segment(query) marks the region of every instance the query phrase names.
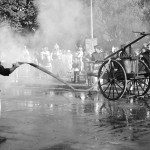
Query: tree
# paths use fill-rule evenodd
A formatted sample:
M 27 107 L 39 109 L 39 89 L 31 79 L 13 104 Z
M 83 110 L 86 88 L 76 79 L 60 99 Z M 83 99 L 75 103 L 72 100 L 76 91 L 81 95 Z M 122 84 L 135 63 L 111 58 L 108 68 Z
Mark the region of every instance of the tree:
M 114 45 L 118 46 L 125 43 L 125 44 L 130 41 L 131 41 L 136 38 L 135 34 L 132 33 L 132 31 L 147 31 L 148 29 L 148 22 L 150 23 L 149 11 L 150 9 L 150 3 L 148 0 L 144 0 L 144 4 L 142 0 L 125 0 L 127 1 L 121 0 L 95 0 L 94 11 L 94 34 L 97 38 L 98 36 L 99 44 L 103 47 L 101 48 L 106 48 L 106 49 L 111 47 Z
M 25 33 L 30 32 L 34 32 L 38 27 L 38 25 L 36 21 L 37 16 L 38 12 L 36 7 L 34 5 L 34 1 L 32 0 L 25 0 L 21 1 L 17 0 L 1 0 L 0 3 L 0 23 L 5 23 L 9 24 L 12 29 L 18 32 Z

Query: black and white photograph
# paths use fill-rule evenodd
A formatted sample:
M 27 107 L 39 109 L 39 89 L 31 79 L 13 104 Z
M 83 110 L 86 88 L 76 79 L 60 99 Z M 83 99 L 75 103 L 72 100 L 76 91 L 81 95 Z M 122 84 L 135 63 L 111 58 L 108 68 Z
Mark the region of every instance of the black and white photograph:
M 150 0 L 0 0 L 0 150 L 150 150 Z

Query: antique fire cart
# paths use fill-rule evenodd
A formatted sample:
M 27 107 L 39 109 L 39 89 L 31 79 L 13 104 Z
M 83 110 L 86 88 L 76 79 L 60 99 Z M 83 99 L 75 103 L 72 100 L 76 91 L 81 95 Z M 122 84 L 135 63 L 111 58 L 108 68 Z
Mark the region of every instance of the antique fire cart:
M 124 46 L 119 50 L 112 54 L 107 57 L 100 67 L 98 73 L 98 78 L 100 78 L 104 80 L 99 80 L 98 84 L 102 94 L 106 98 L 110 100 L 117 100 L 122 97 L 125 93 L 128 94 L 138 96 L 144 96 L 149 91 L 150 85 L 150 73 L 148 65 L 141 59 L 140 55 L 134 56 L 131 51 L 132 45 L 141 39 L 149 35 L 150 35 L 149 33 L 146 33 L 142 32 L 138 38 L 130 43 Z

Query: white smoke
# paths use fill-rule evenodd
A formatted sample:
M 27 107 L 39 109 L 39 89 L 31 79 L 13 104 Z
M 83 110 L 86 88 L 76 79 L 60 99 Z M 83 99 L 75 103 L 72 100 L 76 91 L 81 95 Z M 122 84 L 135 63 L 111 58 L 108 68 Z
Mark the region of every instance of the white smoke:
M 13 63 L 17 61 L 19 61 L 20 58 L 22 54 L 23 47 L 25 43 L 25 42 L 24 38 L 23 38 L 17 34 L 14 33 L 8 25 L 4 25 L 6 26 L 1 26 L 0 31 L 0 54 L 1 62 L 4 63 L 5 61 L 5 65 L 8 64 L 6 65 L 11 65 Z M 3 60 L 3 57 L 5 57 L 5 60 Z
M 60 48 L 67 49 L 65 50 L 70 49 L 71 50 L 75 48 L 76 44 L 77 41 L 81 39 L 83 35 L 87 35 L 89 31 L 90 25 L 88 21 L 87 23 L 87 15 L 90 15 L 90 11 L 86 9 L 85 8 L 82 2 L 78 0 L 35 0 L 35 4 L 38 10 L 38 15 L 37 20 L 39 24 L 39 29 L 34 33 L 36 34 L 30 34 L 26 36 L 22 36 L 14 32 L 9 25 L 5 24 L 1 25 L 0 28 L 0 56 L 1 62 L 4 54 L 5 60 L 4 64 L 3 62 L 4 67 L 11 67 L 12 63 L 14 63 L 18 61 L 22 61 L 23 52 L 25 48 L 25 45 L 27 45 L 31 48 L 28 51 L 33 52 L 37 50 L 41 51 L 43 47 L 48 46 L 50 51 L 54 46 L 57 42 L 59 46 L 60 44 Z M 27 70 L 22 70 L 26 67 L 19 67 L 18 71 L 23 73 Z M 12 76 L 14 75 L 16 71 L 11 75 Z
M 38 20 L 40 27 L 38 33 L 38 37 L 42 40 L 41 44 L 49 45 L 50 47 L 56 43 L 60 44 L 63 48 L 73 48 L 78 40 L 80 39 L 82 35 L 86 35 L 90 26 L 90 25 L 87 21 L 87 9 L 84 9 L 83 4 L 78 0 L 37 0 L 36 2 L 39 11 Z M 39 42 L 39 38 L 37 41 Z
M 78 0 L 35 0 L 35 4 L 38 10 L 38 15 L 37 20 L 39 24 L 39 29 L 34 33 L 36 34 L 30 34 L 25 37 L 23 37 L 19 34 L 15 34 L 8 25 L 6 25 L 0 26 L 0 53 L 3 52 L 7 55 L 7 60 L 10 63 L 17 61 L 18 61 L 21 54 L 24 49 L 24 46 L 27 45 L 31 47 L 30 51 L 33 50 L 33 51 L 37 49 L 37 47 L 40 51 L 44 46 L 48 46 L 49 48 L 53 48 L 53 47 L 57 42 L 60 46 L 60 48 L 71 49 L 75 48 L 76 45 L 75 45 L 77 41 L 81 39 L 84 34 L 85 37 L 89 31 L 90 25 L 88 21 L 87 23 L 87 13 L 90 13 L 89 10 L 85 9 L 84 5 Z

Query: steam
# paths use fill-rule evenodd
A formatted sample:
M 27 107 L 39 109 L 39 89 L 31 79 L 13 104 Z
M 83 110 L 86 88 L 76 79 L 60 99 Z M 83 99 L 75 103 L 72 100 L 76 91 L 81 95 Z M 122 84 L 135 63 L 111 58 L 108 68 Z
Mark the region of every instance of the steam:
M 3 63 L 4 67 L 11 67 L 12 63 L 14 63 L 18 61 L 23 61 L 22 58 L 23 52 L 25 48 L 25 44 L 26 45 L 30 46 L 29 51 L 33 53 L 38 50 L 40 52 L 44 46 L 48 47 L 50 51 L 51 51 L 56 43 L 60 46 L 61 49 L 66 49 L 66 50 L 70 49 L 71 51 L 76 48 L 76 45 L 79 39 L 82 39 L 83 34 L 85 37 L 89 31 L 90 25 L 88 21 L 87 23 L 87 16 L 89 12 L 87 9 L 84 9 L 84 5 L 78 0 L 35 0 L 35 4 L 38 10 L 38 17 L 37 19 L 39 24 L 39 28 L 35 33 L 34 35 L 30 34 L 25 37 L 22 36 L 12 31 L 10 26 L 6 24 L 2 24 L 0 27 L 0 58 L 2 62 L 2 60 L 4 55 L 6 61 L 1 63 Z M 25 67 L 22 67 L 22 66 L 17 69 L 20 74 L 21 71 L 21 75 L 22 74 L 26 72 Z M 15 76 L 15 75 L 16 70 L 14 73 L 9 76 Z M 32 67 L 31 71 L 35 71 Z
M 38 15 L 37 20 L 39 24 L 39 28 L 34 34 L 30 34 L 25 37 L 22 36 L 13 32 L 9 26 L 5 24 L 2 26 L 0 26 L 0 59 L 3 53 L 7 56 L 5 64 L 7 63 L 8 66 L 11 66 L 11 64 L 18 61 L 22 61 L 22 54 L 24 50 L 24 46 L 27 45 L 31 48 L 29 50 L 30 52 L 41 51 L 44 46 L 48 47 L 50 51 L 51 51 L 56 43 L 60 46 L 60 49 L 64 49 L 73 51 L 76 47 L 77 44 L 80 40 L 80 44 L 85 45 L 85 37 L 89 38 L 90 32 L 90 10 L 89 6 L 84 5 L 81 0 L 35 0 L 35 4 L 38 10 Z M 102 10 L 102 7 L 100 7 L 101 11 L 99 11 L 98 16 L 95 15 L 94 35 L 99 39 L 98 44 L 101 44 L 102 48 L 106 48 L 110 45 L 108 44 L 111 40 L 110 32 L 114 31 L 113 27 L 117 26 L 119 21 L 121 21 L 120 30 L 125 29 L 125 39 L 123 39 L 123 42 L 126 41 L 130 35 L 126 31 L 129 29 L 134 29 L 139 30 L 142 28 L 147 28 L 142 24 L 142 20 L 134 19 L 134 15 L 130 16 L 131 15 L 127 13 L 124 17 L 116 15 L 115 18 L 109 15 L 108 12 L 112 12 L 107 9 Z M 116 44 L 122 44 L 122 41 L 117 40 L 115 41 L 120 41 Z M 26 72 L 25 71 L 22 66 L 22 72 Z M 98 1 L 99 5 L 102 6 L 100 1 Z M 117 31 L 118 36 L 119 35 L 120 31 Z M 127 23 L 124 23 L 127 20 L 129 20 Z M 121 20 L 123 17 L 125 21 Z M 130 23 L 132 19 L 134 22 Z M 130 17 L 130 20 L 128 18 L 129 15 Z M 121 37 L 117 39 L 122 39 Z
M 83 35 L 87 35 L 89 31 L 90 26 L 88 22 L 87 21 L 87 12 L 88 12 L 84 7 L 80 0 L 76 0 L 35 0 L 35 4 L 38 10 L 38 17 L 37 19 L 40 27 L 39 28 L 35 33 L 34 35 L 28 35 L 25 37 L 20 36 L 19 34 L 15 34 L 8 25 L 4 24 L 3 26 L 0 26 L 0 53 L 5 53 L 7 56 L 7 60 L 6 60 L 9 64 L 18 61 L 20 61 L 20 55 L 21 55 L 25 45 L 31 46 L 30 47 L 29 51 L 35 51 L 39 48 L 39 51 L 45 46 L 49 47 L 49 50 L 53 50 L 52 49 L 57 42 L 60 47 L 61 48 L 66 49 L 70 49 L 70 50 L 74 49 L 78 40 L 81 39 Z
M 89 31 L 90 24 L 88 23 L 87 22 L 87 11 L 88 10 L 84 9 L 82 2 L 78 0 L 38 0 L 36 4 L 38 7 L 39 11 L 38 20 L 40 27 L 38 34 L 40 38 L 40 39 L 44 39 L 42 43 L 51 47 L 56 43 L 57 43 L 63 48 L 68 49 L 72 49 L 74 48 L 77 41 L 82 38 L 81 35 L 86 35 Z
M 17 34 L 13 33 L 11 29 L 8 25 L 5 25 L 0 28 L 0 56 L 2 63 L 6 62 L 5 63 L 6 66 L 6 64 L 10 66 L 13 63 L 17 61 L 19 61 L 20 58 L 22 54 L 23 47 L 25 42 L 23 38 Z M 3 57 L 5 57 L 5 60 L 3 60 Z

